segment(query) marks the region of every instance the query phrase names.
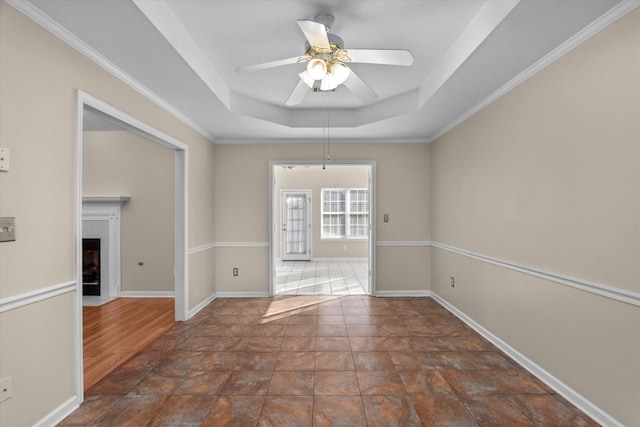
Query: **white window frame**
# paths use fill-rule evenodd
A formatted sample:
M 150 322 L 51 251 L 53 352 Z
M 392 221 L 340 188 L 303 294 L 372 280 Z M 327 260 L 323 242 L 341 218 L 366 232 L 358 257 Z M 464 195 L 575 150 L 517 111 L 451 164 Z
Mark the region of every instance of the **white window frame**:
M 321 200 L 320 229 L 321 240 L 368 240 L 370 217 L 370 205 L 369 188 L 321 188 Z M 344 235 L 340 236 L 329 236 L 325 235 L 325 215 L 343 215 L 345 219 L 344 222 Z M 344 193 L 345 210 L 339 212 L 325 211 L 325 193 L 329 191 L 340 191 Z M 367 228 L 364 236 L 354 236 L 350 234 L 351 226 L 351 215 L 362 214 L 367 215 Z M 351 191 L 364 191 L 367 195 L 367 210 L 354 212 L 351 211 Z

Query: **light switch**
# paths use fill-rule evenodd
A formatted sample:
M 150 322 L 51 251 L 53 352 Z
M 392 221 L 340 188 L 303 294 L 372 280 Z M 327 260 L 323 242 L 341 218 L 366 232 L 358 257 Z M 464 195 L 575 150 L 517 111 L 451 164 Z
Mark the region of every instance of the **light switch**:
M 14 223 L 15 219 L 14 217 L 0 217 L 0 242 L 15 241 L 15 227 Z
M 10 164 L 9 163 L 10 157 L 10 153 L 8 148 L 0 147 L 0 171 L 8 172 Z
M 388 221 L 389 223 L 389 215 L 388 213 L 384 213 L 383 216 L 383 221 L 387 223 Z

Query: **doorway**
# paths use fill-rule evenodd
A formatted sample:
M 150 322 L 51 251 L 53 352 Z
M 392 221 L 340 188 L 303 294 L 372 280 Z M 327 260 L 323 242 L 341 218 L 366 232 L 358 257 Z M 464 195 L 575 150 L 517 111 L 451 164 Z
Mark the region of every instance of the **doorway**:
M 282 219 L 281 247 L 282 257 L 282 261 L 310 261 L 311 255 L 311 219 L 310 215 L 312 203 L 312 193 L 308 190 L 281 190 L 281 208 L 280 215 Z
M 270 165 L 270 193 L 269 266 L 270 272 L 269 287 L 271 295 L 306 295 L 313 294 L 350 295 L 375 294 L 374 228 L 375 220 L 375 161 L 333 162 L 325 167 L 319 162 L 284 162 L 272 161 Z
M 75 357 L 76 385 L 76 395 L 82 399 L 84 394 L 83 331 L 82 287 L 83 277 L 82 225 L 83 211 L 83 158 L 85 118 L 91 116 L 104 122 L 136 134 L 172 150 L 174 170 L 173 187 L 175 191 L 174 216 L 173 224 L 166 224 L 175 232 L 174 248 L 172 260 L 174 281 L 174 316 L 176 321 L 187 320 L 187 303 L 186 274 L 187 270 L 186 241 L 187 232 L 186 217 L 187 169 L 188 147 L 180 141 L 97 99 L 79 90 L 77 98 L 77 129 L 76 200 L 76 279 L 77 287 Z

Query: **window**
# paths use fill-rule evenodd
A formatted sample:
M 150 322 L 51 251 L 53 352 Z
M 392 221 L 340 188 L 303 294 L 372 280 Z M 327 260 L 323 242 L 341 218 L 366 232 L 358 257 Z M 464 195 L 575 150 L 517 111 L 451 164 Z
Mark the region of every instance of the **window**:
M 322 189 L 322 226 L 321 238 L 326 239 L 367 239 L 369 224 L 368 215 L 369 198 L 367 189 L 357 188 L 359 189 Z

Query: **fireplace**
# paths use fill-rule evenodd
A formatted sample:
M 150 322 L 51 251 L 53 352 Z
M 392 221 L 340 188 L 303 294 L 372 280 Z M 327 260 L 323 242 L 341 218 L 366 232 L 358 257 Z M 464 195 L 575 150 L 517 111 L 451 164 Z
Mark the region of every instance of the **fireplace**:
M 100 261 L 101 257 L 101 239 L 97 238 L 83 238 L 83 269 L 82 273 L 83 281 L 83 295 L 100 296 L 101 292 L 100 288 L 101 284 L 101 265 Z
M 83 295 L 89 297 L 82 300 L 93 306 L 98 298 L 102 302 L 117 298 L 120 294 L 120 213 L 122 204 L 129 200 L 129 196 L 84 196 L 82 206 L 82 269 Z

